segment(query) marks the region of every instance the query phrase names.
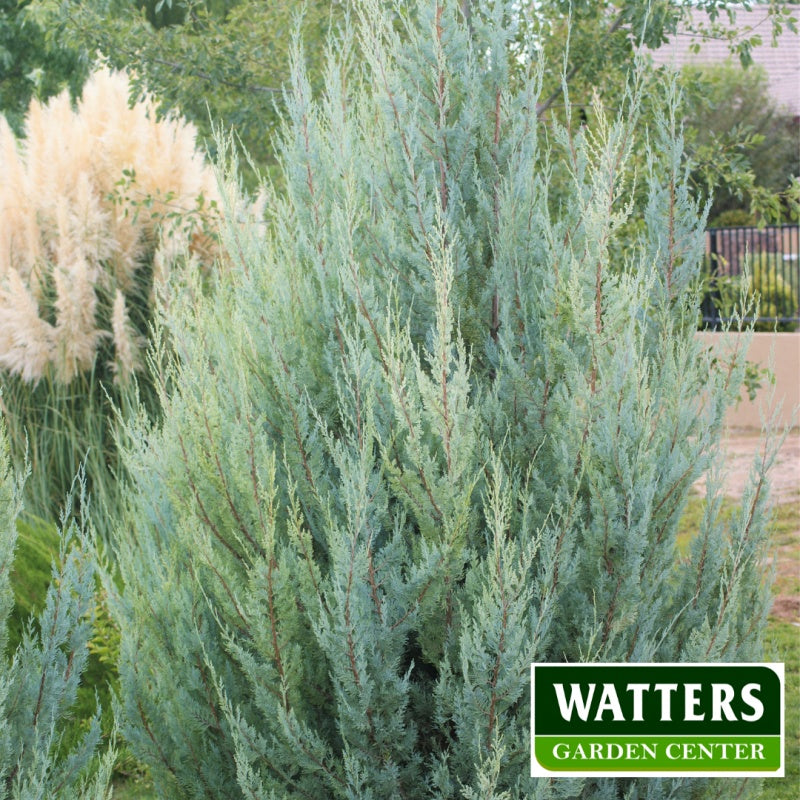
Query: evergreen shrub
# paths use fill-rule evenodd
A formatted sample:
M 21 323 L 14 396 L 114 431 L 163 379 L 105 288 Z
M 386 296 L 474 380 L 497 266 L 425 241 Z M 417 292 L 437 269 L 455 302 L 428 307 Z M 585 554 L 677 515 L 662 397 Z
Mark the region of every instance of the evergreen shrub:
M 529 778 L 529 663 L 536 661 L 758 661 L 770 595 L 761 563 L 766 541 L 767 450 L 736 513 L 721 520 L 718 448 L 724 411 L 736 399 L 746 365 L 740 357 L 714 364 L 695 339 L 705 220 L 688 193 L 674 98 L 666 91 L 664 116 L 646 133 L 651 144 L 645 169 L 629 160 L 633 139 L 642 135 L 636 75 L 615 116 L 595 108 L 591 124 L 544 122 L 535 113 L 542 64 L 524 64 L 512 46 L 518 3 L 474 2 L 468 26 L 454 2 L 385 3 L 363 0 L 356 29 L 332 43 L 324 96 L 314 98 L 298 56 L 280 148 L 281 189 L 268 188 L 268 224 L 223 228 L 222 245 L 235 264 L 206 300 L 191 292 L 171 303 L 152 359 L 163 386 L 163 422 L 153 428 L 143 416 L 128 427 L 126 512 L 115 534 L 123 591 L 108 582 L 111 607 L 121 632 L 119 724 L 133 751 L 150 766 L 160 796 L 167 798 L 691 798 L 706 791 L 702 780 L 542 780 Z M 676 551 L 676 530 L 694 482 L 706 474 L 708 490 L 701 522 L 687 557 Z M 629 203 L 643 180 L 644 207 Z M 362 59 L 350 59 L 356 34 Z
M 29 618 L 22 631 L 8 631 L 14 605 L 12 575 L 17 537 L 17 518 L 21 508 L 22 484 L 11 469 L 5 426 L 0 416 L 0 663 L 0 799 L 30 800 L 59 799 L 66 800 L 103 800 L 110 796 L 109 785 L 114 757 L 113 747 L 99 762 L 96 754 L 100 738 L 100 708 L 77 721 L 73 715 L 86 705 L 77 703 L 80 684 L 86 668 L 94 602 L 95 574 L 93 555 L 87 531 L 74 522 L 63 524 L 57 563 L 53 564 L 50 583 L 45 593 L 43 606 L 37 615 Z
M 8 650 L 13 653 L 23 641 L 26 633 L 44 609 L 55 569 L 61 569 L 62 544 L 60 531 L 57 526 L 23 513 L 16 521 L 17 534 L 11 584 L 14 602 L 7 620 Z M 102 594 L 94 599 L 91 637 L 88 642 L 89 654 L 69 717 L 61 727 L 62 747 L 74 745 L 83 737 L 99 701 L 102 707 L 101 732 L 103 736 L 109 737 L 114 729 L 112 702 L 112 692 L 116 679 L 116 643 L 115 630 L 103 605 Z M 105 751 L 105 744 L 101 744 L 100 751 Z
M 177 118 L 156 120 L 154 103 L 147 98 L 129 107 L 129 82 L 123 74 L 100 70 L 90 78 L 75 109 L 66 90 L 45 104 L 33 100 L 27 114 L 24 139 L 18 140 L 5 120 L 0 118 L 0 348 L 0 382 L 14 461 L 19 466 L 29 457 L 33 472 L 26 488 L 26 508 L 46 518 L 55 519 L 81 462 L 87 458 L 88 485 L 100 501 L 113 505 L 115 460 L 112 403 L 125 409 L 133 392 L 134 375 L 152 414 L 157 404 L 145 375 L 143 354 L 153 317 L 153 297 L 184 253 L 197 268 L 211 265 L 216 250 L 217 192 L 214 174 L 195 145 L 195 128 Z

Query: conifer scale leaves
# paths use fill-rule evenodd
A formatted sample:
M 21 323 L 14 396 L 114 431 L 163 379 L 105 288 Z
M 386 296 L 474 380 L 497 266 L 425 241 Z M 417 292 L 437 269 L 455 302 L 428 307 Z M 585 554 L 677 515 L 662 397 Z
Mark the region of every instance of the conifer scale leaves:
M 690 657 L 758 660 L 766 588 L 754 576 L 765 539 L 765 482 L 758 485 L 733 529 L 723 527 L 713 491 L 693 558 L 679 559 L 674 536 L 693 481 L 708 468 L 725 408 L 736 396 L 744 365 L 720 374 L 695 344 L 696 305 L 690 284 L 699 273 L 703 220 L 682 183 L 685 169 L 668 116 L 652 131 L 652 170 L 637 195 L 629 157 L 632 137 L 639 136 L 639 86 L 633 78 L 623 113 L 588 130 L 545 124 L 534 113 L 542 66 L 513 63 L 514 3 L 473 3 L 468 27 L 453 3 L 386 4 L 363 0 L 357 24 L 364 64 L 352 64 L 349 28 L 331 47 L 327 95 L 314 99 L 298 59 L 281 142 L 282 188 L 266 187 L 270 221 L 223 230 L 236 270 L 221 276 L 210 298 L 177 298 L 167 310 L 164 335 L 176 343 L 161 427 L 131 426 L 125 465 L 135 482 L 117 539 L 124 587 L 113 603 L 122 632 L 121 726 L 165 797 L 498 798 L 616 797 L 624 788 L 613 781 L 549 783 L 529 778 L 528 665 L 533 661 L 680 661 Z M 639 798 L 694 797 L 703 787 L 678 778 L 670 788 L 646 780 L 632 790 Z

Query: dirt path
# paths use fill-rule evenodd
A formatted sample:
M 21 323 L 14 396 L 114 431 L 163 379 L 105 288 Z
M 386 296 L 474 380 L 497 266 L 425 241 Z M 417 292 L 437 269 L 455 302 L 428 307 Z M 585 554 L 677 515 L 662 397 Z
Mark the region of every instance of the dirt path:
M 777 460 L 771 471 L 772 501 L 775 506 L 781 506 L 780 520 L 784 521 L 777 526 L 774 540 L 776 563 L 775 599 L 770 616 L 800 625 L 800 432 L 795 431 L 787 437 L 778 454 Z M 740 498 L 746 484 L 755 453 L 764 449 L 760 433 L 754 432 L 731 430 L 725 441 L 726 457 L 725 492 L 729 497 Z M 702 482 L 697 488 L 703 492 Z
M 725 441 L 726 459 L 726 476 L 725 480 L 726 494 L 732 497 L 741 498 L 756 452 L 763 452 L 763 441 L 759 433 L 734 430 L 730 432 Z M 800 433 L 794 432 L 787 437 L 778 454 L 777 459 L 770 473 L 772 498 L 774 503 L 800 502 Z

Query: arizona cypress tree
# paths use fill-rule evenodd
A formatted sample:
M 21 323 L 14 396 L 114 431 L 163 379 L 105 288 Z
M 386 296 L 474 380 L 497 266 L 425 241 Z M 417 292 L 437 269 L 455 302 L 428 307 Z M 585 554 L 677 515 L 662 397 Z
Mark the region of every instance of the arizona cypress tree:
M 640 89 L 633 87 L 613 119 L 598 108 L 588 129 L 536 119 L 537 64 L 526 65 L 514 48 L 514 3 L 473 3 L 468 27 L 455 3 L 386 4 L 364 0 L 358 20 L 361 60 L 354 62 L 349 30 L 332 46 L 324 96 L 313 99 L 298 58 L 281 145 L 283 180 L 270 194 L 267 224 L 230 228 L 222 238 L 237 268 L 220 279 L 210 300 L 191 292 L 168 309 L 159 352 L 165 422 L 157 429 L 132 425 L 126 459 L 133 482 L 117 548 L 124 589 L 113 601 L 121 632 L 121 727 L 165 797 L 418 798 L 691 797 L 703 790 L 698 781 L 532 780 L 529 774 L 529 664 L 533 661 L 757 661 L 768 596 L 759 564 L 765 538 L 766 463 L 760 463 L 738 513 L 723 525 L 714 467 L 723 411 L 737 395 L 744 362 L 712 363 L 694 339 L 703 221 L 686 188 L 680 136 L 669 113 L 650 130 L 646 169 L 633 169 Z M 706 514 L 687 558 L 676 552 L 676 528 L 694 480 L 710 474 Z

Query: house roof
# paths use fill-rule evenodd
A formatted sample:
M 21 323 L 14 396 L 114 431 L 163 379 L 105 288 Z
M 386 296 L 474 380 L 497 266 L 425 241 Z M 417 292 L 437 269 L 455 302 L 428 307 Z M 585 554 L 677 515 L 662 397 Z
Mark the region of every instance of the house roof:
M 731 24 L 725 19 L 717 19 L 727 28 L 749 28 L 745 35 L 759 34 L 764 42 L 752 50 L 753 61 L 763 67 L 767 74 L 770 94 L 794 116 L 800 116 L 800 35 L 785 28 L 777 40 L 777 46 L 772 47 L 772 30 L 767 6 L 753 6 L 750 12 L 743 8 L 737 9 L 735 23 Z M 723 39 L 704 39 L 680 29 L 667 43 L 651 53 L 656 64 L 680 67 L 686 64 L 701 64 L 720 63 L 732 57 L 727 41 Z M 708 15 L 700 10 L 692 10 L 693 23 L 708 24 Z M 791 5 L 792 15 L 800 21 L 800 5 Z M 689 48 L 694 42 L 700 45 L 699 52 L 695 53 Z

